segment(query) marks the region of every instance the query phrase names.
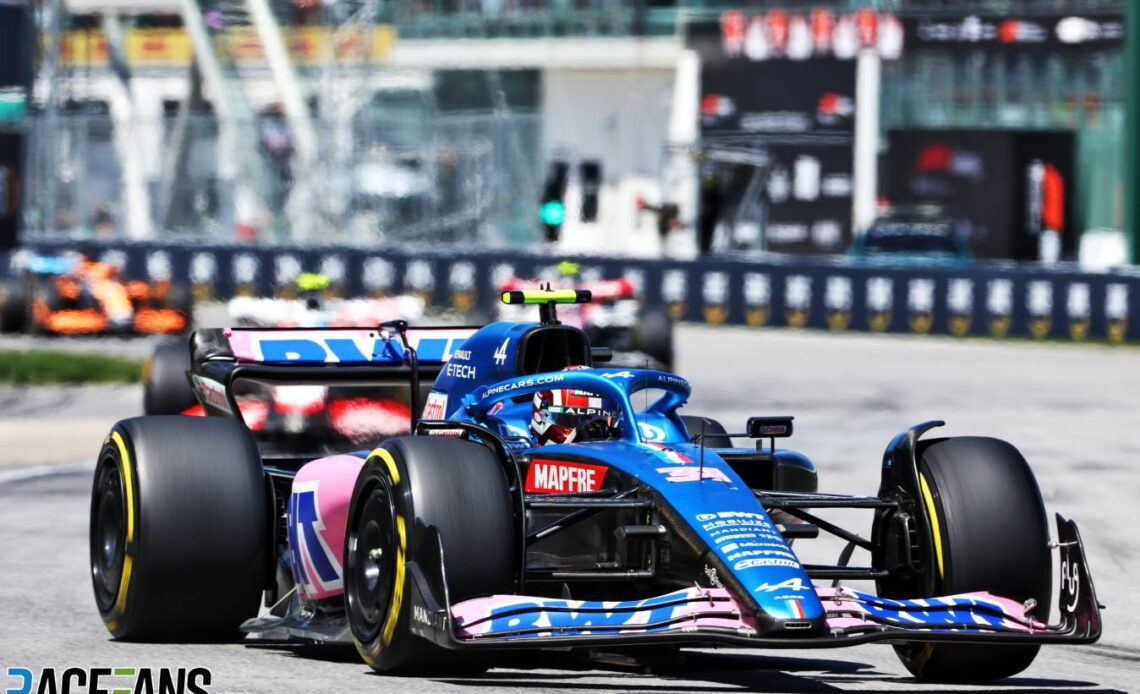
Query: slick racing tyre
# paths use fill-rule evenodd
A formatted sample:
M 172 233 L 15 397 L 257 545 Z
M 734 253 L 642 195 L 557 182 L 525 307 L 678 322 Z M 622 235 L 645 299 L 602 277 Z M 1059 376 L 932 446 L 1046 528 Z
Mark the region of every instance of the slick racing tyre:
M 441 557 L 432 527 L 442 543 L 448 594 L 452 604 L 477 596 L 513 593 L 516 566 L 520 551 L 507 478 L 497 457 L 484 446 L 468 441 L 441 437 L 407 436 L 387 440 L 371 454 L 355 485 L 348 519 L 344 571 L 345 593 L 349 623 L 358 651 L 375 670 L 391 674 L 471 673 L 485 669 L 486 664 L 472 655 L 444 649 L 410 632 L 412 578 L 405 566 L 415 560 L 423 571 L 437 575 Z
M 29 312 L 28 293 L 28 285 L 23 279 L 16 277 L 5 279 L 0 286 L 0 332 L 21 332 L 26 326 Z
M 262 593 L 270 577 L 271 513 L 263 470 L 254 442 L 241 424 L 223 418 L 141 417 L 121 421 L 113 427 L 100 452 L 95 475 L 90 523 L 90 561 L 97 608 L 108 630 L 116 639 L 155 641 L 197 641 L 235 638 L 243 620 L 256 616 Z
M 144 413 L 148 415 L 173 415 L 181 413 L 197 404 L 197 401 L 187 375 L 191 365 L 188 345 L 185 339 L 165 341 L 157 345 L 153 353 L 144 366 L 143 377 L 143 401 Z
M 713 448 L 733 448 L 733 442 L 726 434 L 726 430 L 722 424 L 711 418 L 701 416 L 681 415 L 682 420 L 691 438 L 701 434 L 703 424 L 705 436 L 704 442 L 706 447 Z
M 662 364 L 666 370 L 673 370 L 674 364 L 673 323 L 663 306 L 657 308 L 647 308 L 642 312 L 638 324 L 635 328 L 634 343 L 635 350 L 645 353 Z
M 1025 459 L 1011 444 L 990 437 L 954 437 L 919 443 L 920 496 L 933 527 L 935 558 L 935 596 L 985 590 L 1020 601 L 1032 599 L 1038 604 L 1033 614 L 1039 621 L 1048 622 L 1052 579 L 1047 518 L 1037 482 Z M 934 682 L 983 682 L 1011 676 L 1025 670 L 1035 658 L 1039 646 L 912 643 L 894 647 L 907 669 L 920 680 Z M 889 597 L 922 597 L 898 594 L 899 587 L 879 582 L 880 594 Z

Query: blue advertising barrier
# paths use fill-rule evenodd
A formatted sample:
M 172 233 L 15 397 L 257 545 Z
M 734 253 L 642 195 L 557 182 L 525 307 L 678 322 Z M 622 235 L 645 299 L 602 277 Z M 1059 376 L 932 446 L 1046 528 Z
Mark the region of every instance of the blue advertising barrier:
M 1103 340 L 1115 343 L 1140 341 L 1140 305 L 1140 273 L 1083 273 L 1075 270 L 981 263 L 949 267 L 882 266 L 804 258 L 764 259 L 714 257 L 691 261 L 576 257 L 582 279 L 629 278 L 649 305 L 665 305 L 674 319 L 711 324 L 802 327 L 841 331 L 1033 337 L 1042 339 Z M 434 307 L 487 311 L 497 298 L 497 288 L 512 277 L 534 278 L 564 258 L 525 252 L 422 251 L 404 248 L 258 247 L 149 242 L 100 244 L 96 248 L 102 259 L 119 264 L 130 279 L 170 279 L 191 284 L 198 300 L 224 300 L 234 296 L 287 294 L 300 271 L 320 272 L 332 278 L 335 292 L 346 297 L 415 292 Z M 32 252 L 55 253 L 74 247 L 66 243 L 40 242 L 27 245 Z

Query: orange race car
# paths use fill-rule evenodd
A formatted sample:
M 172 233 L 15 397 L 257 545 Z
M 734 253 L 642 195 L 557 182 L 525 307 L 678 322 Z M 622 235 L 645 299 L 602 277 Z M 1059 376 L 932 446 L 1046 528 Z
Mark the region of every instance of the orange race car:
M 97 261 L 82 253 L 69 253 L 61 255 L 19 255 L 13 265 L 13 275 L 0 284 L 0 331 L 77 335 L 113 333 L 175 334 L 185 332 L 191 324 L 193 301 L 188 287 L 168 281 L 151 282 L 124 280 L 116 266 Z

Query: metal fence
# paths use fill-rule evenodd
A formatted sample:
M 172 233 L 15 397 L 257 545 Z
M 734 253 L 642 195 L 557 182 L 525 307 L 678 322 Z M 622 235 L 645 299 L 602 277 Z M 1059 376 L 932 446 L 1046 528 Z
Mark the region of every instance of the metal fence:
M 29 183 L 25 200 L 25 226 L 29 239 L 65 236 L 106 240 L 161 238 L 222 242 L 375 244 L 383 242 L 474 242 L 493 245 L 515 245 L 535 238 L 533 212 L 540 182 L 539 117 L 533 114 L 480 112 L 420 117 L 359 117 L 340 122 L 315 122 L 322 139 L 317 162 L 301 167 L 292 155 L 287 128 L 274 118 L 228 124 L 229 136 L 248 140 L 239 149 L 227 140 L 226 125 L 211 115 L 120 120 L 109 114 L 82 113 L 29 119 Z

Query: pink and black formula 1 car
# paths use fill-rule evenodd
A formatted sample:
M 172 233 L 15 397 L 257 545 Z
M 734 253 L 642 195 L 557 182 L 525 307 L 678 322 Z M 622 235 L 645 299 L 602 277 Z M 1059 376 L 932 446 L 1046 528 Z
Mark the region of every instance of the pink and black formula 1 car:
M 191 338 L 191 381 L 207 417 L 140 417 L 115 424 L 98 455 L 91 515 L 91 565 L 97 609 L 115 639 L 187 640 L 248 634 L 249 639 L 354 644 L 367 663 L 380 672 L 437 674 L 486 668 L 488 655 L 504 650 L 728 645 L 757 648 L 829 648 L 873 642 L 892 644 L 908 670 L 923 681 L 987 681 L 1029 668 L 1042 645 L 1091 643 L 1101 636 L 1100 610 L 1076 524 L 1058 516 L 1054 541 L 1034 475 L 1017 448 L 991 437 L 926 437 L 940 422 L 919 423 L 887 445 L 877 495 L 820 494 L 813 462 L 774 443 L 792 433 L 792 417 L 751 417 L 741 433 L 731 433 L 709 418 L 681 416 L 691 385 L 678 375 L 646 369 L 606 368 L 609 350 L 592 346 L 583 330 L 556 321 L 555 303 L 588 301 L 585 291 L 508 291 L 511 304 L 539 304 L 541 320 L 466 328 L 412 328 L 397 322 L 372 329 L 200 330 Z M 246 383 L 402 386 L 410 403 L 412 434 L 385 439 L 369 450 L 344 449 L 315 458 L 273 454 L 261 448 L 243 421 L 239 394 Z M 850 544 L 834 565 L 803 563 L 791 543 L 833 533 Z M 863 509 L 872 514 L 869 532 L 858 533 L 818 517 L 827 508 Z M 869 550 L 869 566 L 850 566 L 852 548 Z M 874 580 L 875 594 L 841 585 L 849 580 Z M 755 447 L 733 448 L 731 436 L 757 439 Z M 1050 605 L 1055 575 L 1060 575 L 1057 603 Z
M 265 452 L 302 456 L 373 444 L 387 437 L 410 433 L 411 411 L 410 394 L 406 383 L 310 383 L 287 380 L 279 382 L 252 379 L 240 381 L 234 388 L 234 403 L 241 420 Z M 210 413 L 204 399 L 221 397 L 220 391 L 211 392 L 191 375 L 190 346 L 184 338 L 159 343 L 143 368 L 143 407 L 146 415 L 176 415 L 204 417 Z

